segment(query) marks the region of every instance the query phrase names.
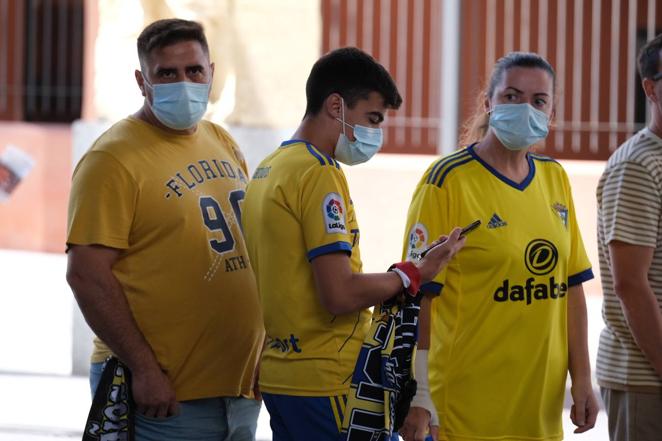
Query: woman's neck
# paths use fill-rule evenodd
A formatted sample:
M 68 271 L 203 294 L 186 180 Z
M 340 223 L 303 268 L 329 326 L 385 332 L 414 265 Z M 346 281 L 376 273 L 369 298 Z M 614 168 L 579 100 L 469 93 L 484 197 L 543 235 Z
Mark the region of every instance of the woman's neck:
M 473 149 L 480 158 L 504 176 L 516 183 L 520 183 L 525 180 L 530 171 L 529 163 L 526 156 L 528 149 L 516 151 L 510 150 L 503 146 L 492 132 L 488 130 L 488 134 Z

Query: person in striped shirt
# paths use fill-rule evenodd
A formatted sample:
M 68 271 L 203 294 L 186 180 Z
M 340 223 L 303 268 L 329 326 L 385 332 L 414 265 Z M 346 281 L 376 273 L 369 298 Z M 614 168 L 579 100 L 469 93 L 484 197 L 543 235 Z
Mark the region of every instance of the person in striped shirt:
M 614 441 L 631 440 L 659 440 L 662 436 L 662 234 L 661 228 L 662 216 L 662 33 L 646 44 L 639 54 L 639 67 L 643 89 L 650 103 L 651 117 L 649 125 L 634 135 L 618 148 L 610 158 L 597 187 L 598 215 L 598 242 L 601 274 L 604 297 L 603 316 L 606 325 L 601 334 L 597 362 L 597 377 L 608 414 L 610 439 Z

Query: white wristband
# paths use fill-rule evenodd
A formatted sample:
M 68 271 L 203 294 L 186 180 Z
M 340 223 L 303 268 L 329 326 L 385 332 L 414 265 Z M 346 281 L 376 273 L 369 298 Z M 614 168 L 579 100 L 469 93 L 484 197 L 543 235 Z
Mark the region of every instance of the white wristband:
M 396 273 L 401 279 L 403 284 L 404 289 L 408 289 L 411 284 L 411 282 L 409 278 L 404 272 L 397 268 L 393 268 L 389 271 Z
M 411 402 L 411 407 L 420 407 L 427 410 L 431 415 L 430 425 L 439 426 L 439 421 L 435 406 L 431 398 L 428 380 L 428 350 L 417 349 L 415 354 L 414 375 L 417 382 L 417 391 Z

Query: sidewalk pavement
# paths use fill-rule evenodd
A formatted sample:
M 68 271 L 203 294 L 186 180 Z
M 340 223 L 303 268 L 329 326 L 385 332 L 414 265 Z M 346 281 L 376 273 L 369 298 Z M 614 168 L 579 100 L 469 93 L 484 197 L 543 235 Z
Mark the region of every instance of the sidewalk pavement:
M 63 376 L 12 374 L 0 374 L 0 390 L 2 394 L 0 401 L 0 441 L 41 441 L 52 440 L 67 441 L 80 440 L 90 404 L 90 396 L 87 378 L 72 376 Z M 606 415 L 601 412 L 595 429 L 581 435 L 572 434 L 572 425 L 569 419 L 569 410 L 565 408 L 563 415 L 565 439 L 575 441 L 608 441 Z M 272 439 L 268 415 L 263 405 L 258 422 L 257 441 L 267 441 Z
M 48 440 L 71 441 L 81 439 L 91 400 L 88 380 L 87 377 L 0 373 L 0 441 L 43 441 Z M 268 416 L 265 408 L 263 407 L 258 420 L 257 441 L 268 441 L 272 439 Z
M 0 441 L 41 441 L 52 440 L 67 441 L 80 440 L 90 404 L 89 384 L 85 377 L 12 374 L 0 374 L 0 389 L 2 396 L 0 403 Z M 605 413 L 601 412 L 595 429 L 582 435 L 572 434 L 572 425 L 569 419 L 569 410 L 565 408 L 563 417 L 566 440 L 581 441 L 604 441 L 608 439 Z M 257 441 L 267 441 L 272 439 L 267 412 L 263 406 L 258 422 Z

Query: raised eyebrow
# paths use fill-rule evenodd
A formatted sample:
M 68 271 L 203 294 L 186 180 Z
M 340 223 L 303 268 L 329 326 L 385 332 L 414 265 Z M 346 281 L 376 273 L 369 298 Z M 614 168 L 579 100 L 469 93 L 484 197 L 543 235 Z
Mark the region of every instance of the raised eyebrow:
M 541 96 L 550 97 L 550 95 L 548 93 L 544 92 L 537 92 L 539 93 L 535 93 L 534 96 Z
M 510 86 L 507 86 L 505 90 L 511 89 L 517 93 L 522 94 L 523 94 L 523 91 L 520 90 L 514 87 Z

